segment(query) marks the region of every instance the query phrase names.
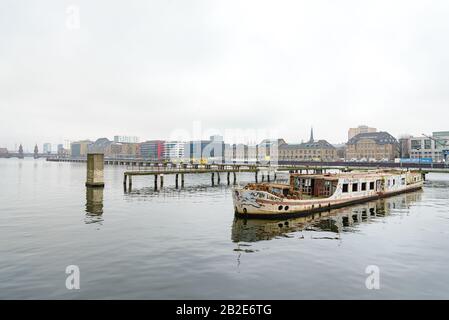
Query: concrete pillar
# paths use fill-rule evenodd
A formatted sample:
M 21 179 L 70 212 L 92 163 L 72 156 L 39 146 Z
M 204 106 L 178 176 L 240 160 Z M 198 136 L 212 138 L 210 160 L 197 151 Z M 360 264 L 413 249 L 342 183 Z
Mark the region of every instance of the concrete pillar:
M 175 177 L 175 187 L 177 190 L 178 186 L 178 178 L 179 174 L 176 174 Z
M 155 174 L 154 177 L 154 189 L 157 190 L 157 185 L 158 175 Z
M 86 189 L 86 210 L 87 214 L 94 215 L 101 215 L 103 212 L 103 193 L 104 189 L 102 188 L 88 187 Z
M 164 182 L 164 176 L 162 173 L 160 176 L 160 186 L 162 189 Z
M 104 187 L 104 154 L 94 153 L 96 154 L 92 153 L 87 155 L 87 171 L 86 186 L 91 187 Z
M 230 183 L 230 172 L 227 172 L 227 185 L 231 184 Z

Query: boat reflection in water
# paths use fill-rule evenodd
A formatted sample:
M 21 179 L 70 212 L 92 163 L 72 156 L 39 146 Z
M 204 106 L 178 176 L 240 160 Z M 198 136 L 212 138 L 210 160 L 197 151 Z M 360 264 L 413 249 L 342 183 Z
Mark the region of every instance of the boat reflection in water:
M 307 231 L 330 232 L 338 234 L 337 235 L 331 239 L 338 239 L 338 235 L 343 232 L 354 232 L 354 228 L 357 224 L 367 222 L 374 222 L 376 218 L 388 216 L 394 210 L 406 209 L 415 202 L 420 201 L 422 191 L 414 192 L 368 202 L 361 204 L 323 212 L 317 213 L 302 217 L 289 219 L 277 220 L 235 218 L 232 227 L 232 242 L 252 242 L 264 240 L 268 240 L 280 237 L 290 237 L 289 234 L 296 232 Z
M 103 196 L 104 188 L 98 188 L 86 187 L 86 210 L 85 208 L 86 213 L 85 222 L 86 224 L 95 223 L 101 223 L 103 220 L 102 216 L 103 212 Z

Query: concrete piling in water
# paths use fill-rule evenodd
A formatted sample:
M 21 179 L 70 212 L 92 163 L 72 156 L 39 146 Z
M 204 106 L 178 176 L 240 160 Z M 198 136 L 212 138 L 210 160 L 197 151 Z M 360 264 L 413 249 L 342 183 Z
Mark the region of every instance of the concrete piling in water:
M 212 187 L 214 185 L 215 181 L 214 182 L 215 178 L 214 180 L 214 174 L 212 171 L 211 175 L 211 179 Z
M 87 155 L 87 170 L 86 187 L 104 187 L 104 154 L 96 153 L 92 153 Z
M 233 183 L 235 186 L 236 182 L 236 174 L 237 173 L 233 172 Z
M 181 187 L 184 187 L 184 174 L 181 174 Z
M 220 174 L 221 173 L 217 172 L 217 184 L 220 184 Z
M 227 185 L 231 184 L 230 183 L 230 172 L 227 172 Z
M 87 187 L 86 190 L 86 210 L 87 214 L 92 215 L 101 215 L 103 212 L 103 194 L 104 190 L 103 188 Z
M 162 189 L 164 182 L 164 176 L 162 173 L 160 176 L 160 186 Z
M 156 175 L 158 174 L 154 175 L 154 189 L 157 190 L 157 185 L 158 175 Z
M 177 190 L 178 186 L 178 174 L 176 174 L 175 177 L 175 187 Z

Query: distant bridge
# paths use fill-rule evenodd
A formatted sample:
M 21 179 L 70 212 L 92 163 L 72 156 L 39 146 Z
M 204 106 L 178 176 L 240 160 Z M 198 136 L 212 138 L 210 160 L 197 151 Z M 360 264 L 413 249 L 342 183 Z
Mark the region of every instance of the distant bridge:
M 263 164 L 251 162 L 234 162 L 221 163 L 216 163 L 216 165 L 222 165 L 252 166 L 276 168 L 279 170 L 285 170 L 289 168 L 292 170 L 309 169 L 338 169 L 336 170 L 346 169 L 350 170 L 361 169 L 391 168 L 408 169 L 420 169 L 424 171 L 435 172 L 449 172 L 449 164 L 441 163 L 413 163 L 377 162 L 356 162 L 334 161 L 330 162 L 308 161 L 281 161 L 272 164 L 268 163 L 263 163 Z M 160 166 L 169 167 L 180 165 L 176 163 L 156 161 L 154 160 L 134 158 L 121 158 L 105 157 L 104 161 L 106 165 L 120 165 L 136 167 Z M 47 161 L 66 162 L 87 162 L 86 157 L 78 157 L 74 158 L 62 157 L 56 157 L 47 157 Z M 215 165 L 214 163 L 206 165 Z M 183 165 L 187 164 L 185 161 Z M 197 166 L 199 164 L 193 164 Z
M 20 158 L 20 154 L 17 152 L 8 152 L 10 153 L 0 155 L 0 158 Z M 55 155 L 40 153 L 36 155 L 39 158 L 46 158 L 55 157 Z M 23 153 L 22 156 L 27 158 L 31 157 L 31 158 L 35 157 L 35 154 L 33 153 Z

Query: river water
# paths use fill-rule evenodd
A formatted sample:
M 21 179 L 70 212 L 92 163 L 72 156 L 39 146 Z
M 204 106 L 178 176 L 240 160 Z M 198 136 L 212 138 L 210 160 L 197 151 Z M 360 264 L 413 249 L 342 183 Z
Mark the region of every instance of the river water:
M 93 190 L 85 188 L 86 164 L 47 162 L 43 160 L 0 159 L 0 299 L 285 299 L 344 299 L 449 298 L 449 174 L 428 174 L 423 190 L 302 218 L 278 221 L 234 219 L 231 191 L 222 177 L 220 185 L 211 186 L 209 175 L 186 176 L 185 188 L 177 190 L 174 186 L 174 177 L 166 176 L 163 189 L 154 191 L 152 177 L 134 177 L 132 190 L 123 190 L 123 167 L 105 166 L 105 189 Z M 74 264 L 80 269 L 80 290 L 66 289 L 66 268 Z M 380 289 L 365 284 L 374 267 Z M 238 182 L 252 181 L 253 175 L 240 174 Z

